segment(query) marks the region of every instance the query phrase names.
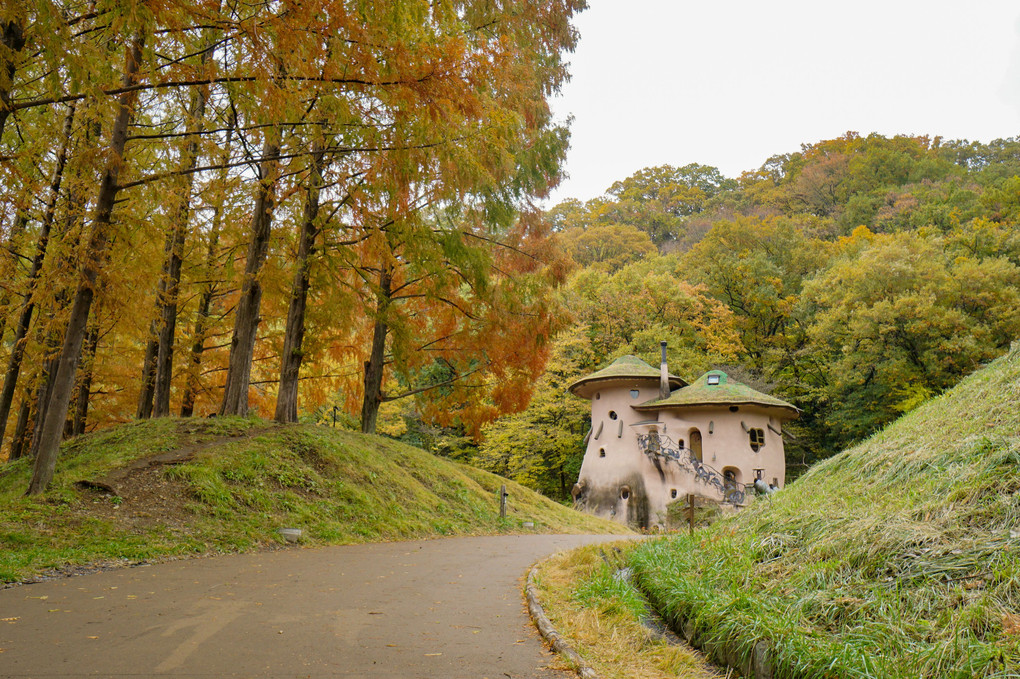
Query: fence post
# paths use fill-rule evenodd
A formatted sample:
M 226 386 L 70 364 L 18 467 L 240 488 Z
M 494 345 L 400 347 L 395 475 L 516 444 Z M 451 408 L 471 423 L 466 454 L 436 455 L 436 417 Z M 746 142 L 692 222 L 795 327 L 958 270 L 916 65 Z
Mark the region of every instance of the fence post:
M 500 518 L 503 519 L 506 517 L 506 501 L 508 494 L 506 491 L 506 485 L 502 484 L 500 490 Z
M 689 534 L 693 537 L 694 529 L 694 502 L 692 494 L 688 494 L 687 498 L 688 500 L 688 508 L 689 530 Z

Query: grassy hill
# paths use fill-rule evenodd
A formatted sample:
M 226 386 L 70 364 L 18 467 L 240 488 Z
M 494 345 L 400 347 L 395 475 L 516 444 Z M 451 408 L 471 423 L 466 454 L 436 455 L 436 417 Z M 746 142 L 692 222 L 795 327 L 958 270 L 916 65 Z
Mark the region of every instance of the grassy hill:
M 26 460 L 0 466 L 0 582 L 18 581 L 51 570 L 72 570 L 78 565 L 143 560 L 207 553 L 249 550 L 283 542 L 277 531 L 285 527 L 301 528 L 305 544 L 327 544 L 525 531 L 621 533 L 624 527 L 573 511 L 510 481 L 387 439 L 308 425 L 281 426 L 255 419 L 215 418 L 207 419 L 162 419 L 122 425 L 66 443 L 51 490 L 44 499 L 23 498 L 31 472 Z M 508 484 L 508 517 L 500 520 L 497 495 L 502 483 Z
M 738 516 L 694 535 L 655 541 L 638 548 L 632 561 L 641 586 L 677 628 L 685 629 L 707 650 L 737 666 L 751 663 L 756 652 L 770 661 L 773 677 L 1020 677 L 1020 348 L 1015 350 L 867 440 L 818 466 L 770 500 L 761 500 Z

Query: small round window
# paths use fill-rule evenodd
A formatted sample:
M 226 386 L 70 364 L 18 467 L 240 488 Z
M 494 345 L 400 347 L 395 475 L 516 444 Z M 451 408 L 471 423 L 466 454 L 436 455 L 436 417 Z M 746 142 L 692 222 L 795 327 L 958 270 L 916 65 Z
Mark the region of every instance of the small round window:
M 604 448 L 603 448 L 599 450 L 599 457 L 602 458 L 606 457 L 606 453 Z
M 630 489 L 626 486 L 621 489 L 621 499 L 626 500 L 628 500 L 630 496 Z
M 640 391 L 636 389 L 632 389 L 629 393 L 630 393 L 630 397 L 633 399 L 638 399 L 640 395 Z
M 609 411 L 609 418 L 612 420 L 617 420 L 618 416 L 616 412 L 614 411 Z
M 596 392 L 595 397 L 596 400 L 599 400 L 600 398 L 600 392 Z

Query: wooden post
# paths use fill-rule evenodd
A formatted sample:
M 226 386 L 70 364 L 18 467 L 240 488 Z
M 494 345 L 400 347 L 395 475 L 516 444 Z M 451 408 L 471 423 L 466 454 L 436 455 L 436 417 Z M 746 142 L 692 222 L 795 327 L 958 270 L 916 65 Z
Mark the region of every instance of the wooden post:
M 508 494 L 506 491 L 506 485 L 502 484 L 500 490 L 500 518 L 503 519 L 506 517 L 506 501 Z
M 693 537 L 694 529 L 694 502 L 692 494 L 688 494 L 687 498 L 688 500 L 688 508 L 689 530 L 689 534 Z

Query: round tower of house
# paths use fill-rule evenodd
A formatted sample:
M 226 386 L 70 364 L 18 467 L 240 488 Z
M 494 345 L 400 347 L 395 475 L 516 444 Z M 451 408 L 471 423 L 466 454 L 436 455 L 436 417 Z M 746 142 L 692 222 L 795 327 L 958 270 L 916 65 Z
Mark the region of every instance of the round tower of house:
M 652 521 L 650 504 L 646 487 L 646 456 L 639 443 L 639 435 L 646 433 L 640 425 L 649 419 L 647 415 L 636 410 L 632 407 L 660 396 L 661 371 L 634 356 L 623 356 L 602 370 L 577 380 L 568 388 L 574 395 L 590 400 L 592 426 L 587 438 L 587 446 L 578 481 L 573 490 L 575 505 L 578 509 L 640 527 L 648 527 Z M 685 383 L 680 377 L 667 374 L 665 379 L 669 389 L 681 388 Z

